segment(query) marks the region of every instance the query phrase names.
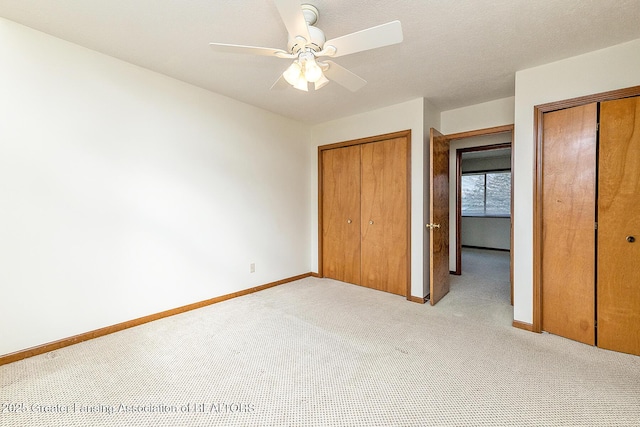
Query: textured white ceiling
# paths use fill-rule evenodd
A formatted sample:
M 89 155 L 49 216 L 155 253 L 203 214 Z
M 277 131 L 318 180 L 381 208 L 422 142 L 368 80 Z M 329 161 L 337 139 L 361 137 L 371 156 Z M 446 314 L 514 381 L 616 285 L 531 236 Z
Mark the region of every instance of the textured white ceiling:
M 420 97 L 428 98 L 438 109 L 445 110 L 514 95 L 514 75 L 516 71 L 631 40 L 640 38 L 640 0 L 309 0 L 300 2 L 313 4 L 321 11 L 317 26 L 332 38 L 397 19 L 402 22 L 404 37 L 402 44 L 338 58 L 334 61 L 369 81 L 362 90 L 352 93 L 333 82 L 317 92 L 304 93 L 293 89 L 270 91 L 270 87 L 288 65 L 288 60 L 266 57 L 213 53 L 207 42 L 242 44 L 286 49 L 287 34 L 272 0 L 0 0 L 0 16 L 100 52 L 294 119 L 316 123 Z

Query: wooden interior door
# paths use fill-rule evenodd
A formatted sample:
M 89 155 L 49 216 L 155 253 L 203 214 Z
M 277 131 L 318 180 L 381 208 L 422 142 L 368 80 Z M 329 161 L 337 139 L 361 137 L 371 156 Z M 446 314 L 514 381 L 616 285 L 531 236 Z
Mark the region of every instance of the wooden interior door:
M 400 295 L 407 296 L 409 263 L 408 256 L 408 164 L 408 137 L 400 137 L 378 142 L 363 144 L 362 149 L 361 244 L 362 270 L 361 285 Z
M 597 103 L 545 113 L 543 119 L 542 164 L 542 258 L 541 262 L 542 330 L 591 345 L 595 345 L 595 294 L 595 222 L 596 198 Z
M 598 231 L 597 316 L 598 346 L 607 349 L 640 355 L 640 96 L 601 103 L 600 124 L 598 211 Z
M 361 212 L 360 208 L 361 150 L 360 145 L 322 151 L 322 213 L 323 217 L 322 226 L 322 266 L 323 276 L 354 284 L 360 284 L 361 270 L 360 225 Z
M 426 225 L 430 228 L 429 248 L 430 264 L 429 274 L 430 282 L 430 304 L 434 305 L 449 292 L 449 141 L 438 131 L 431 127 L 430 134 L 430 224 Z

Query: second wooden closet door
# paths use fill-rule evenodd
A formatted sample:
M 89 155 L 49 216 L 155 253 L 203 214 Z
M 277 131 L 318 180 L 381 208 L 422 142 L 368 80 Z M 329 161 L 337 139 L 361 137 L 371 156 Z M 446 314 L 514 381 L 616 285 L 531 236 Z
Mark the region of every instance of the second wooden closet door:
M 407 182 L 407 138 L 397 138 L 389 140 L 362 145 L 361 236 L 361 285 L 395 294 L 406 295 L 407 261 Z
M 640 355 L 640 211 L 637 206 L 640 199 L 640 97 L 636 97 L 601 103 L 600 126 L 599 165 L 597 279 L 598 346 L 611 350 Z

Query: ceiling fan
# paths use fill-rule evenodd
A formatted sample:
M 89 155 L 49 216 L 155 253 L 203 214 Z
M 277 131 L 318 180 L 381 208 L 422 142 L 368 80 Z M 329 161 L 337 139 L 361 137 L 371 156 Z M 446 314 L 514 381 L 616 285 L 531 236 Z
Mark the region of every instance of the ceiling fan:
M 280 89 L 290 85 L 299 90 L 308 91 L 309 83 L 313 83 L 315 91 L 321 88 L 331 80 L 355 92 L 366 84 L 365 80 L 330 60 L 317 60 L 323 57 L 334 58 L 399 43 L 404 39 L 400 21 L 394 21 L 326 41 L 323 31 L 313 25 L 317 22 L 319 13 L 317 8 L 309 4 L 300 5 L 299 0 L 274 0 L 277 8 L 288 32 L 288 41 L 287 50 L 272 48 L 216 43 L 210 43 L 211 48 L 218 52 L 254 54 L 294 60 L 270 89 Z

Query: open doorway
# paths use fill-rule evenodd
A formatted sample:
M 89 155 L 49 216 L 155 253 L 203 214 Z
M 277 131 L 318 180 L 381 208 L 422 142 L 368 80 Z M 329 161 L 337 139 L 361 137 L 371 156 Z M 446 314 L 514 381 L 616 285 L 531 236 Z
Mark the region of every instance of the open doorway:
M 466 288 L 467 297 L 476 294 L 474 299 L 488 301 L 498 305 L 512 303 L 510 284 L 511 214 L 512 189 L 511 184 L 511 143 L 456 149 L 456 158 L 458 175 L 456 184 L 459 188 L 460 203 L 456 203 L 457 232 L 460 237 L 457 241 L 456 256 L 460 271 L 460 275 L 473 277 L 473 283 Z M 466 276 L 459 282 L 460 287 L 469 284 Z
M 513 126 L 505 126 L 446 136 L 450 138 L 450 237 L 450 272 L 457 276 L 471 275 L 475 282 L 487 288 L 481 291 L 486 295 L 491 295 L 496 300 L 513 304 L 512 263 L 513 258 L 512 243 L 513 239 L 512 180 L 512 152 Z M 463 277 L 462 281 L 455 279 L 453 283 L 464 283 L 468 278 Z

